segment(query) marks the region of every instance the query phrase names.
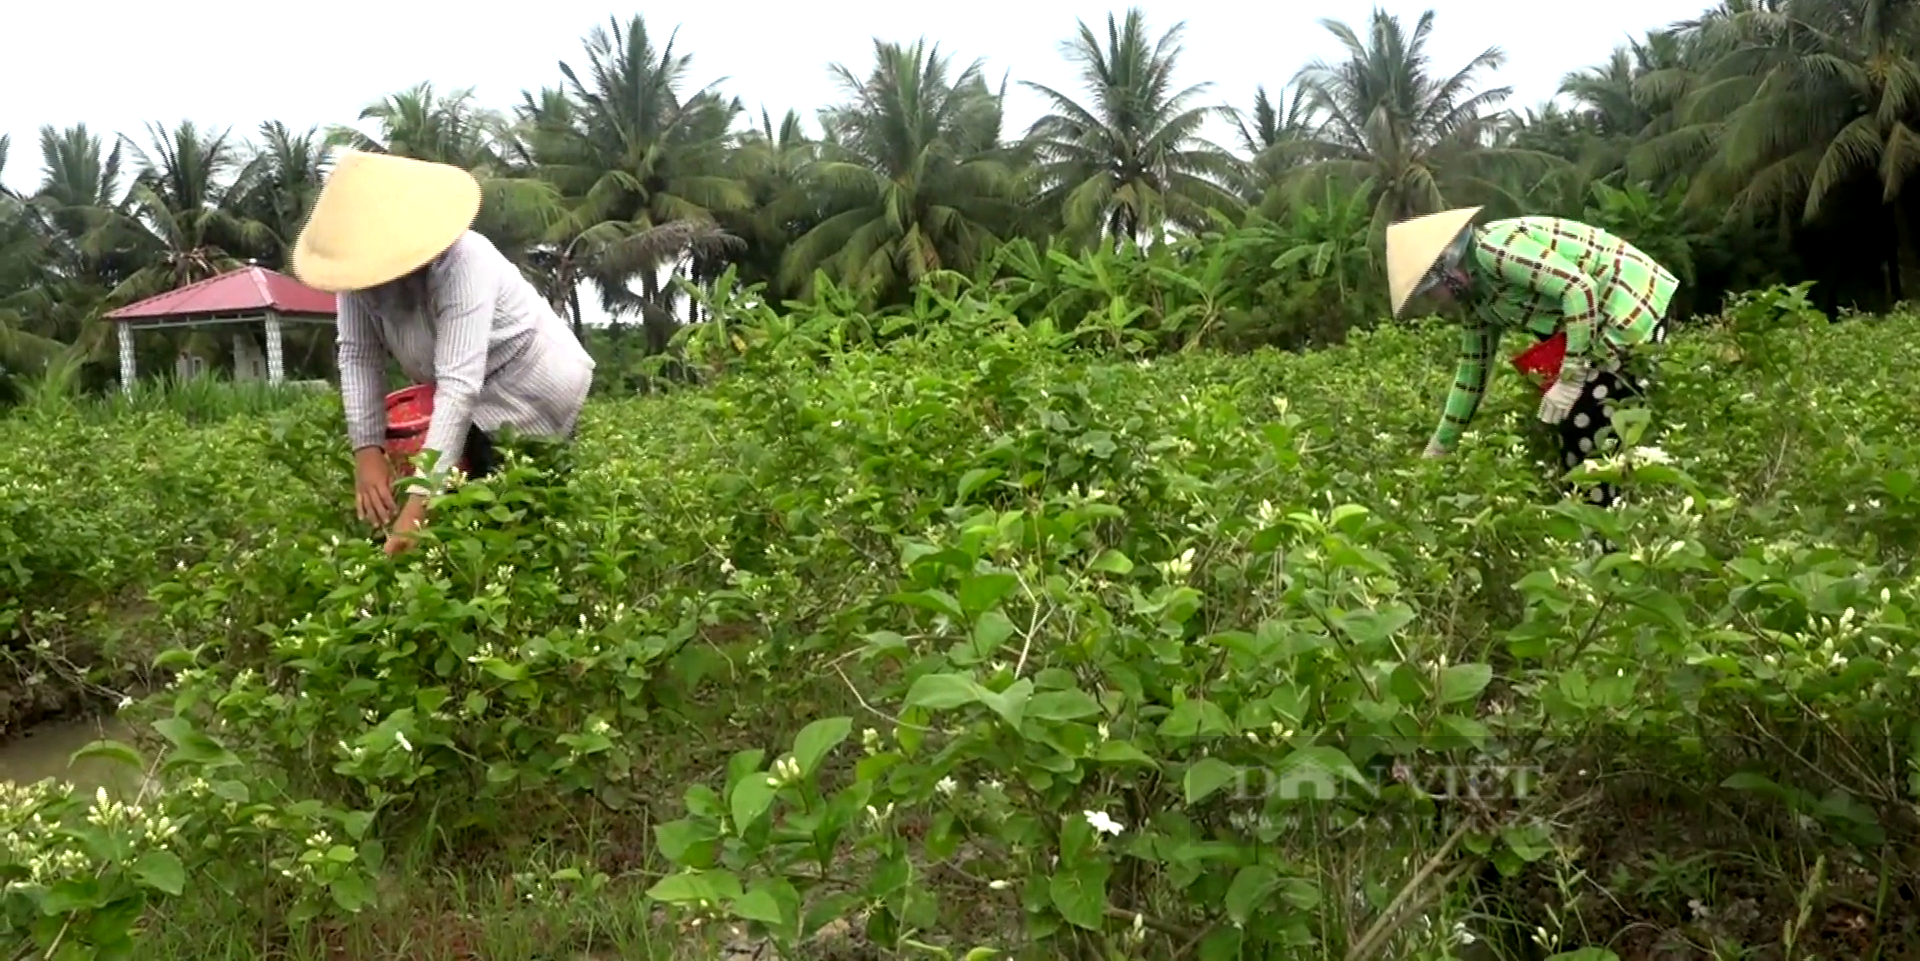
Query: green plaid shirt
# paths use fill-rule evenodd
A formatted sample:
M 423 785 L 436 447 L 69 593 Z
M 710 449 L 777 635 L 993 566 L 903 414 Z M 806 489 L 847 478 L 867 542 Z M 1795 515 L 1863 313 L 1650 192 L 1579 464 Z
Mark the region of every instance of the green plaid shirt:
M 1493 357 L 1504 329 L 1521 329 L 1544 335 L 1565 330 L 1568 356 L 1594 358 L 1603 349 L 1621 349 L 1647 341 L 1667 308 L 1678 282 L 1668 270 L 1622 239 L 1596 227 L 1561 218 L 1524 217 L 1492 222 L 1475 231 L 1462 265 L 1473 281 L 1471 308 L 1476 320 L 1463 330 L 1459 364 L 1433 444 L 1451 451 L 1476 413 L 1485 392 Z

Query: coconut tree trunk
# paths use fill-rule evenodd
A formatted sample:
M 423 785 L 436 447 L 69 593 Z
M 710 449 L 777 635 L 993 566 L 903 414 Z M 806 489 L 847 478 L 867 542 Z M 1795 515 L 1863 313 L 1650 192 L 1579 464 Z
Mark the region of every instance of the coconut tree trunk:
M 1894 203 L 1894 248 L 1889 264 L 1889 284 L 1890 306 L 1904 300 L 1905 280 L 1920 277 L 1920 252 L 1915 249 L 1910 208 L 1912 202 L 1903 195 Z
M 584 332 L 584 317 L 577 283 L 566 292 L 568 314 L 576 337 L 584 345 L 586 340 Z

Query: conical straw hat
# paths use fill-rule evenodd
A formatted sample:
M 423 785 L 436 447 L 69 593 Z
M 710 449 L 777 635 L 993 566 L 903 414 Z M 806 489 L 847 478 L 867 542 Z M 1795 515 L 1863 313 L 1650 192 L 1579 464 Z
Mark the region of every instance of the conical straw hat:
M 1476 206 L 1445 211 L 1393 224 L 1386 230 L 1386 254 L 1392 311 L 1397 318 L 1421 280 L 1482 207 Z
M 322 291 L 333 292 L 364 290 L 404 276 L 446 251 L 475 221 L 481 203 L 481 188 L 472 174 L 458 167 L 381 154 L 353 151 L 345 153 L 328 178 L 290 255 L 290 269 L 303 284 Z

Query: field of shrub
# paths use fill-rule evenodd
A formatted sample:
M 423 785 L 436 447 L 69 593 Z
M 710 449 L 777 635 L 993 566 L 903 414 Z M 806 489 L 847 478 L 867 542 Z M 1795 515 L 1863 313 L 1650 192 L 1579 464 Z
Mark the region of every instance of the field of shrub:
M 8 730 L 134 691 L 142 743 L 88 749 L 149 770 L 137 797 L 73 796 L 54 786 L 0 788 L 0 921 L 17 957 L 554 959 L 706 956 L 1367 959 L 1904 958 L 1920 948 L 1920 655 L 1908 615 L 1920 607 L 1916 317 L 1820 317 L 1797 290 L 1771 290 L 1688 327 L 1661 350 L 1653 416 L 1628 413 L 1630 451 L 1581 479 L 1623 482 L 1629 502 L 1610 513 L 1556 497 L 1528 387 L 1507 371 L 1455 456 L 1419 459 L 1451 372 L 1453 333 L 1439 324 L 1384 329 L 1308 354 L 1122 356 L 1096 337 L 1013 320 L 1001 293 L 926 294 L 907 322 L 773 312 L 734 299 L 690 346 L 716 376 L 702 389 L 591 405 L 568 474 L 520 466 L 441 501 L 425 549 L 391 562 L 352 518 L 338 399 L 322 395 L 239 416 L 40 406 L 1 420 L 0 721 Z

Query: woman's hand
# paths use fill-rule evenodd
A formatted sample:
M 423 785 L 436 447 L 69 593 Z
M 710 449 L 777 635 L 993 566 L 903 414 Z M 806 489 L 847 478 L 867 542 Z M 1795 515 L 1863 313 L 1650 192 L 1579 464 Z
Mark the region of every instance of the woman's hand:
M 1429 442 L 1423 453 L 1423 457 L 1429 459 L 1438 458 L 1443 456 L 1448 452 L 1436 443 Z
M 385 545 L 385 551 L 390 556 L 397 555 L 410 549 L 414 543 L 416 531 L 424 524 L 426 511 L 427 497 L 415 495 L 408 498 L 406 505 L 402 508 Z
M 1538 417 L 1541 422 L 1551 425 L 1558 425 L 1566 419 L 1594 376 L 1594 370 L 1585 358 L 1570 357 L 1565 360 L 1554 384 L 1542 397 Z
M 369 523 L 384 525 L 393 519 L 396 509 L 392 488 L 392 470 L 386 454 L 382 448 L 369 446 L 355 452 L 355 491 L 357 512 L 360 519 Z

